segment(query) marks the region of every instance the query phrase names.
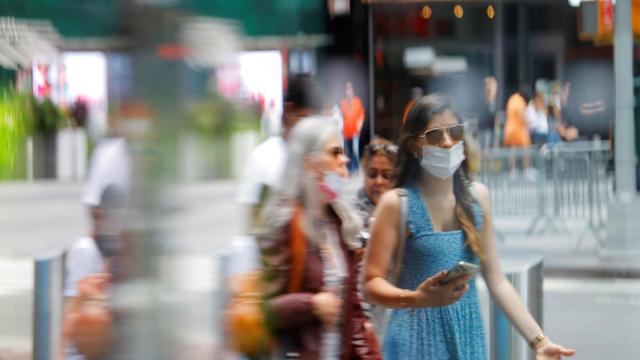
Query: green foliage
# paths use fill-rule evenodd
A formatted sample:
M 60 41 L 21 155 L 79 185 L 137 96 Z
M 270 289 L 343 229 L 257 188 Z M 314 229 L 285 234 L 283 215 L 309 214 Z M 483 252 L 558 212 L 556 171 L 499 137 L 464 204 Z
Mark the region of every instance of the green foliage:
M 187 108 L 187 127 L 192 130 L 201 135 L 212 136 L 229 136 L 234 132 L 248 130 L 259 130 L 259 119 L 256 111 L 241 107 L 217 95 L 212 95 L 210 98 L 193 103 Z
M 32 109 L 30 99 L 28 95 L 22 94 L 12 90 L 4 89 L 0 95 L 0 179 L 14 178 L 22 176 L 25 171 L 24 150 L 25 138 L 33 132 Z
M 51 100 L 47 99 L 40 102 L 31 95 L 18 92 L 9 88 L 0 90 L 0 179 L 17 179 L 26 177 L 26 139 L 36 134 L 55 134 L 59 128 L 68 122 L 67 118 Z
M 47 98 L 40 102 L 32 97 L 31 99 L 34 128 L 34 133 L 49 134 L 55 133 L 61 127 L 65 124 L 68 120 L 55 104 L 51 100 Z

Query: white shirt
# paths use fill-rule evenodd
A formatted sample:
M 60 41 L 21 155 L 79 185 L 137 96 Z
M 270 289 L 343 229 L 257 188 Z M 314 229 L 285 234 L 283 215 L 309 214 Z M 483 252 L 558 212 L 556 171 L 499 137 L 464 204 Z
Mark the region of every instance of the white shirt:
M 81 237 L 74 243 L 67 253 L 65 261 L 65 277 L 63 293 L 64 297 L 73 297 L 78 296 L 78 291 L 76 285 L 78 281 L 90 275 L 99 273 L 104 271 L 103 258 L 93 238 L 89 237 Z
M 122 138 L 109 138 L 101 141 L 94 151 L 92 158 L 88 177 L 83 197 L 83 201 L 86 205 L 93 206 L 98 206 L 103 192 L 109 185 L 114 185 L 121 191 L 128 193 L 130 186 L 131 162 L 126 141 Z
M 530 102 L 527 107 L 526 111 L 527 115 L 527 120 L 529 128 L 531 132 L 535 133 L 548 134 L 549 130 L 547 115 L 543 112 L 536 109 L 534 103 Z
M 257 205 L 260 201 L 261 191 L 264 185 L 268 186 L 273 191 L 279 188 L 285 163 L 287 151 L 285 140 L 280 136 L 272 136 L 256 147 L 251 153 L 249 157 L 241 180 L 240 187 L 237 197 L 237 201 L 243 204 L 250 205 Z

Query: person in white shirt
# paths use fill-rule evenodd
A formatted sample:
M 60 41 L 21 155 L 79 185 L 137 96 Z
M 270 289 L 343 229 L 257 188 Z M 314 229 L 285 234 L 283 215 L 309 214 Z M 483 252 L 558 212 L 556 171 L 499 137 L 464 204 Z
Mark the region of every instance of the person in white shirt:
M 105 189 L 112 185 L 117 187 L 126 193 L 129 191 L 131 178 L 131 161 L 127 141 L 121 137 L 108 137 L 99 142 L 92 155 L 89 172 L 82 200 L 84 204 L 89 207 L 93 207 L 98 205 L 101 196 Z
M 546 84 L 541 81 L 536 81 L 535 96 L 529 103 L 526 110 L 527 119 L 532 143 L 538 145 L 542 145 L 548 141 L 549 137 L 549 130 L 548 117 L 547 102 L 545 98 Z
M 290 81 L 284 100 L 284 110 L 282 122 L 283 131 L 281 135 L 271 136 L 253 150 L 248 158 L 240 184 L 237 201 L 242 204 L 247 206 L 251 211 L 249 227 L 252 228 L 263 204 L 269 193 L 279 188 L 282 173 L 286 160 L 286 139 L 290 130 L 300 119 L 320 112 L 323 102 L 316 84 L 309 76 L 298 76 Z
M 80 237 L 68 250 L 65 259 L 65 272 L 63 290 L 64 301 L 63 322 L 75 312 L 80 304 L 78 286 L 78 282 L 92 275 L 103 274 L 110 276 L 119 270 L 114 260 L 123 248 L 123 244 L 121 236 L 124 211 L 124 192 L 115 185 L 108 185 L 101 193 L 97 204 L 91 207 L 92 228 L 89 236 Z M 61 349 L 65 353 L 63 358 L 74 360 L 83 360 L 84 358 L 66 336 L 64 329 Z

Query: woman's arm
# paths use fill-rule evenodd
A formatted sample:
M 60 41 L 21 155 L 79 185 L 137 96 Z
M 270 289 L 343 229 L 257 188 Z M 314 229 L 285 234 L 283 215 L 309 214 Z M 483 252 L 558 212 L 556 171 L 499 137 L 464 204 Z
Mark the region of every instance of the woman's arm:
M 371 226 L 371 235 L 368 247 L 365 256 L 364 281 L 364 290 L 366 301 L 387 307 L 402 307 L 401 304 L 405 301 L 404 296 L 409 296 L 406 292 L 390 284 L 386 279 L 391 258 L 393 255 L 398 242 L 398 230 L 400 202 L 398 194 L 394 191 L 389 191 L 380 198 L 380 201 L 372 217 L 375 219 Z
M 400 201 L 397 191 L 389 191 L 383 195 L 373 216 L 375 220 L 371 227 L 371 239 L 365 255 L 364 291 L 367 301 L 382 306 L 392 308 L 439 306 L 448 305 L 455 302 L 467 291 L 466 278 L 462 278 L 444 285 L 437 284 L 447 275 L 445 270 L 425 280 L 417 289 L 400 289 L 386 280 L 391 258 L 393 257 L 399 241 L 398 237 Z
M 482 268 L 482 273 L 489 290 L 492 296 L 524 338 L 530 343 L 538 336 L 543 333 L 541 328 L 529 312 L 516 291 L 503 273 L 499 263 L 495 240 L 491 207 L 490 195 L 487 187 L 479 183 L 473 183 L 475 192 L 484 214 L 484 226 L 480 235 L 481 245 L 483 255 L 481 260 Z M 541 349 L 547 346 L 556 347 L 563 351 L 558 354 L 567 356 L 572 355 L 574 351 L 562 348 L 552 343 L 548 337 L 537 342 L 535 346 L 536 350 Z

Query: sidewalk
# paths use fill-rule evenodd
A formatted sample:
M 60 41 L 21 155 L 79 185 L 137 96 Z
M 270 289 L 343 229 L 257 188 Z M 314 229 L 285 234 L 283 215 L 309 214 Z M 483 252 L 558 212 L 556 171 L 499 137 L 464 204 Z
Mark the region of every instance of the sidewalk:
M 585 226 L 584 222 L 576 221 L 568 221 L 564 222 L 568 231 L 562 233 L 542 224 L 538 226 L 536 231 L 530 236 L 525 234 L 532 220 L 527 218 L 509 217 L 498 217 L 494 220 L 500 251 L 508 253 L 535 253 L 544 256 L 545 275 L 552 276 L 575 277 L 597 277 L 640 278 L 640 258 L 633 257 L 619 258 L 605 258 L 600 255 L 599 247 L 593 234 L 587 233 L 577 248 L 577 240 Z

